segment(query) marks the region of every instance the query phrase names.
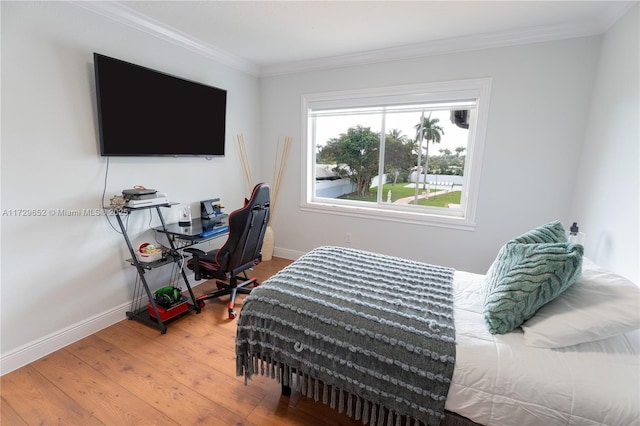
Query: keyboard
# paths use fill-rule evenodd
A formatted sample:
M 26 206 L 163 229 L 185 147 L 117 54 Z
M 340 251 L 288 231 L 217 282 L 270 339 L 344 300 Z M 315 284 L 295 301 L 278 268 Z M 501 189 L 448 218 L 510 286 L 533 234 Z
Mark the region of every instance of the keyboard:
M 224 226 L 216 227 L 210 230 L 204 231 L 197 236 L 203 238 L 223 233 L 228 232 L 228 227 L 229 226 L 225 225 Z

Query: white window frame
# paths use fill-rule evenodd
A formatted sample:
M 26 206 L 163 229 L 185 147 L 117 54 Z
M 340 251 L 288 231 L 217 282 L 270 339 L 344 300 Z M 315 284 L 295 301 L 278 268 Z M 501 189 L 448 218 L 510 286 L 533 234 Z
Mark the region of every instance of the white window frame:
M 482 162 L 488 118 L 491 78 L 474 79 L 377 88 L 309 94 L 302 95 L 302 165 L 303 183 L 301 187 L 301 210 L 308 211 L 390 221 L 419 224 L 469 230 L 474 230 Z M 316 197 L 314 185 L 315 149 L 309 115 L 311 111 L 326 109 L 419 103 L 463 101 L 475 100 L 477 106 L 472 110 L 469 143 L 467 148 L 464 175 L 463 194 L 460 212 L 446 215 L 442 208 L 408 208 L 397 205 L 390 206 L 373 203 L 353 202 Z

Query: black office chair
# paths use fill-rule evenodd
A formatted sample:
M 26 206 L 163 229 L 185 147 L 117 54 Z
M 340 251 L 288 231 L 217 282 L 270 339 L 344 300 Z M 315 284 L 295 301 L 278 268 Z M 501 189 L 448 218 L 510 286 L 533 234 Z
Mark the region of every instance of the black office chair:
M 247 277 L 246 271 L 261 262 L 261 250 L 270 212 L 270 189 L 268 184 L 262 183 L 255 186 L 250 199 L 246 200 L 243 207 L 231 213 L 228 218 L 229 234 L 225 244 L 220 248 L 207 253 L 195 248 L 188 248 L 184 250 L 194 256 L 187 262 L 187 266 L 194 271 L 196 280 L 205 279 L 215 279 L 218 290 L 197 298 L 199 302 L 229 294 L 230 298 L 228 306 L 229 318 L 234 319 L 237 315 L 234 309 L 236 293 L 248 294 L 252 290 L 248 286 L 258 286 L 257 279 Z

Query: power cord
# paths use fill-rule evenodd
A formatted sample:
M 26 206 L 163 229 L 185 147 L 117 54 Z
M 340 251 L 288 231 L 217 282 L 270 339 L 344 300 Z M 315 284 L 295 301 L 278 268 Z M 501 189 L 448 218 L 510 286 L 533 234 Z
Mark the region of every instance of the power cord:
M 115 227 L 109 218 L 109 212 L 105 204 L 105 197 L 109 171 L 110 157 L 107 157 L 107 163 L 105 173 L 103 189 L 101 201 L 101 207 L 104 216 L 113 230 L 117 233 L 122 235 L 122 232 Z M 127 214 L 125 226 L 125 229 L 127 229 L 129 216 Z

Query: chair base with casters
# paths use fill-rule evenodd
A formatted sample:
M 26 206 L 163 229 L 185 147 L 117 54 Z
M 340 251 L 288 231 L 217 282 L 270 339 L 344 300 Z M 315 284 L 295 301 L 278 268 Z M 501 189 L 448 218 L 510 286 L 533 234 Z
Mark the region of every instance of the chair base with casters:
M 270 213 L 270 190 L 267 184 L 262 183 L 255 186 L 250 199 L 245 200 L 244 206 L 230 214 L 228 219 L 229 233 L 227 240 L 221 248 L 207 253 L 195 248 L 188 248 L 183 251 L 191 253 L 193 257 L 187 262 L 187 266 L 194 271 L 195 279 L 215 279 L 218 290 L 197 298 L 199 306 L 203 306 L 204 300 L 215 298 L 225 295 L 230 295 L 228 310 L 230 319 L 234 319 L 237 315 L 234 308 L 237 293 L 248 294 L 250 290 L 249 286 L 257 286 L 258 282 L 246 275 L 246 270 L 251 269 L 262 261 L 261 249 Z
M 237 313 L 234 309 L 237 294 L 249 294 L 252 287 L 257 287 L 259 283 L 256 278 L 251 278 L 247 275 L 246 270 L 250 269 L 260 263 L 260 259 L 241 266 L 228 274 L 223 272 L 217 273 L 218 269 L 206 269 L 202 268 L 203 264 L 210 263 L 212 258 L 215 258 L 216 251 L 207 253 L 198 249 L 192 248 L 184 249 L 193 255 L 190 268 L 199 270 L 196 274 L 196 279 L 214 279 L 218 290 L 199 296 L 196 299 L 200 307 L 204 307 L 204 301 L 211 299 L 218 298 L 222 296 L 229 295 L 228 310 L 229 319 L 236 319 Z

